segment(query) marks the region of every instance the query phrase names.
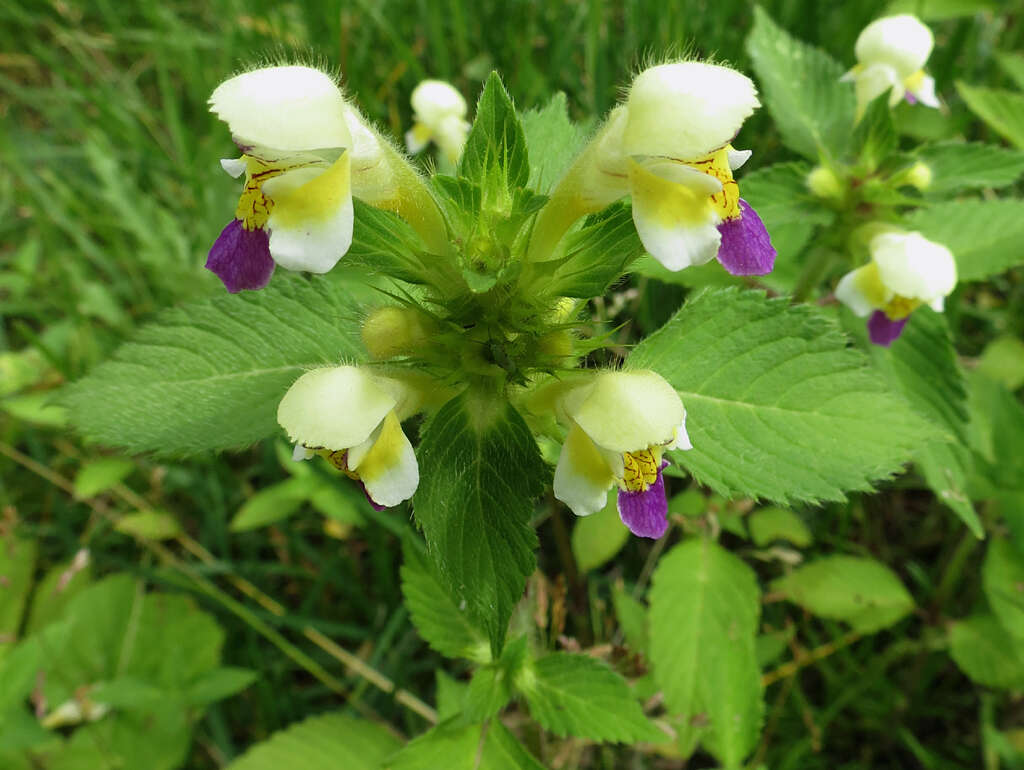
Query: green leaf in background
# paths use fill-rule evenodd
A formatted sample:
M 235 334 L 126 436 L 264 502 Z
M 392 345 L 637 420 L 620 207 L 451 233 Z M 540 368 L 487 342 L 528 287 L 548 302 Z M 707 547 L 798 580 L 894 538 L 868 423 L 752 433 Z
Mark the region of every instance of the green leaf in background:
M 424 532 L 430 554 L 458 605 L 467 607 L 467 615 L 486 630 L 493 652 L 500 651 L 512 610 L 522 596 L 527 576 L 534 570 L 537 536 L 529 521 L 533 512 L 532 500 L 541 493 L 549 475 L 530 430 L 512 406 L 497 398 L 464 393 L 448 402 L 424 427 L 418 454 L 422 478 L 412 502 L 417 523 Z
M 420 635 L 435 650 L 449 658 L 464 658 L 483 663 L 491 659 L 487 635 L 467 617 L 466 611 L 459 608 L 438 576 L 416 547 L 407 541 L 403 546 L 404 558 L 400 573 L 405 604 Z
M 777 540 L 783 540 L 801 548 L 808 546 L 812 541 L 812 535 L 805 522 L 795 513 L 787 509 L 776 507 L 769 507 L 754 511 L 748 518 L 748 525 L 751 537 L 757 547 L 763 547 Z
M 218 667 L 202 675 L 190 684 L 185 694 L 185 698 L 188 703 L 198 706 L 203 706 L 226 698 L 245 690 L 259 678 L 258 672 L 252 670 L 232 667 Z
M 545 770 L 500 722 L 493 720 L 484 725 L 474 724 L 467 725 L 457 718 L 442 723 L 416 738 L 399 752 L 383 763 L 382 770 L 496 770 Z
M 966 190 L 982 188 L 998 189 L 1014 183 L 1024 172 L 1024 152 L 989 144 L 952 141 L 921 146 L 915 153 L 915 157 L 929 167 L 933 175 L 932 183 L 925 192 L 929 195 L 949 195 Z
M 963 449 L 967 442 L 968 413 L 963 375 L 945 315 L 924 307 L 910 317 L 902 335 L 888 348 L 870 344 L 870 352 L 878 367 L 890 380 L 895 391 L 901 393 L 915 411 L 941 429 L 946 436 L 923 444 L 915 454 L 915 459 L 929 486 L 941 502 L 951 509 L 978 538 L 984 537 L 983 526 L 967 494 L 969 457 Z M 858 319 L 854 322 L 863 327 L 862 321 Z
M 975 281 L 982 280 L 1024 263 L 1024 200 L 959 200 L 917 209 L 907 219 L 908 229 L 919 231 L 927 238 L 947 246 L 956 258 L 959 281 Z
M 459 174 L 481 185 L 484 192 L 485 201 L 495 202 L 495 198 L 511 200 L 511 191 L 528 183 L 531 171 L 523 129 L 510 98 L 498 74 L 493 71 L 488 78 L 476 109 L 476 117 L 467 139 L 459 165 Z
M 278 431 L 275 409 L 289 386 L 308 368 L 362 358 L 363 354 L 358 335 L 359 310 L 351 292 L 335 278 L 281 278 L 265 290 L 218 297 L 161 313 L 155 322 L 143 327 L 108 360 L 68 390 L 64 398 L 72 416 L 72 422 L 89 440 L 138 452 L 149 451 L 164 455 L 179 455 L 246 446 Z
M 697 739 L 727 768 L 738 767 L 758 742 L 764 710 L 762 681 L 754 649 L 760 611 L 760 593 L 754 572 L 740 559 L 710 540 L 695 538 L 678 545 L 658 562 L 650 594 L 650 657 L 655 679 L 662 689 L 668 710 L 681 716 L 684 731 L 679 743 L 688 754 Z
M 994 339 L 986 345 L 978 362 L 977 371 L 987 377 L 1000 383 L 1010 391 L 1016 390 L 1024 384 L 1024 341 L 1017 337 L 1010 335 L 1004 335 Z
M 520 672 L 515 684 L 525 697 L 532 717 L 546 729 L 561 737 L 571 735 L 601 741 L 632 743 L 639 741 L 661 742 L 666 736 L 648 720 L 625 680 L 603 662 L 586 655 L 565 653 L 554 653 L 541 658 Z
M 32 579 L 36 563 L 37 547 L 35 540 L 7 536 L 0 544 L 0 662 L 12 647 L 17 638 L 17 634 L 32 584 Z
M 228 770 L 279 770 L 292 767 L 304 770 L 378 770 L 381 762 L 401 746 L 400 741 L 382 725 L 338 713 L 328 713 L 310 718 L 275 733 L 267 740 L 254 746 L 228 766 Z
M 872 481 L 887 478 L 900 471 L 916 446 L 936 432 L 895 395 L 862 353 L 851 349 L 833 321 L 817 308 L 790 305 L 788 299 L 768 299 L 760 292 L 709 291 L 688 302 L 666 325 L 637 345 L 627 361 L 629 368 L 652 369 L 666 378 L 679 392 L 688 413 L 687 427 L 694 449 L 672 456 L 700 482 L 725 495 L 761 497 L 780 502 L 844 499 L 844 490 L 870 490 Z
M 997 60 L 1003 69 L 1015 82 L 1019 88 L 1024 89 L 1024 55 L 1019 53 L 1003 52 L 996 55 Z
M 79 499 L 88 499 L 105 491 L 124 480 L 135 468 L 133 461 L 123 458 L 111 457 L 88 461 L 77 472 L 74 481 L 75 496 Z
M 1024 492 L 1024 405 L 1001 384 L 974 370 L 968 377 L 968 403 L 971 416 L 969 427 L 970 446 L 974 453 L 974 474 L 972 478 L 972 495 L 980 499 L 1008 496 Z
M 914 601 L 898 578 L 888 567 L 873 559 L 840 555 L 817 559 L 772 582 L 771 590 L 782 594 L 808 611 L 818 616 L 847 622 L 857 631 L 865 634 L 874 632 L 898 622 L 914 608 Z
M 995 131 L 1019 148 L 1024 149 L 1024 94 L 1006 90 L 970 85 L 958 80 L 956 86 L 958 91 L 971 110 Z
M 561 177 L 580 149 L 585 139 L 585 132 L 569 118 L 567 100 L 564 93 L 558 92 L 543 107 L 525 112 L 520 116 L 530 163 L 529 188 L 546 194 Z
M 891 108 L 888 101 L 890 92 L 886 91 L 871 102 L 853 131 L 853 143 L 856 154 L 858 168 L 869 174 L 875 172 L 879 165 L 889 157 L 898 147 L 898 138 L 893 121 Z
M 250 497 L 242 506 L 231 520 L 230 529 L 234 532 L 246 531 L 269 525 L 287 518 L 296 512 L 318 486 L 318 480 L 311 475 L 291 478 L 260 490 Z
M 993 539 L 990 543 L 982 569 L 983 584 L 986 598 L 994 614 L 1001 624 L 1016 641 L 1017 645 L 1024 644 L 1024 554 L 1018 551 L 1008 539 Z
M 151 540 L 161 540 L 170 539 L 182 534 L 182 529 L 176 518 L 167 512 L 155 511 L 142 511 L 121 516 L 114 525 L 116 530 L 125 534 Z
M 759 278 L 763 284 L 781 293 L 791 293 L 799 281 L 804 261 L 801 256 L 817 228 L 829 226 L 835 220 L 835 213 L 811 196 L 806 183 L 807 176 L 811 169 L 810 164 L 802 162 L 776 164 L 744 175 L 740 180 L 740 194 L 759 215 L 769 232 L 772 244 L 779 254 L 772 272 Z
M 999 8 L 999 0 L 893 0 L 885 10 L 884 15 L 892 15 L 904 13 L 914 14 L 924 21 L 938 21 L 963 17 L 986 12 L 996 12 Z
M 774 118 L 784 143 L 792 150 L 812 160 L 817 160 L 821 154 L 834 158 L 841 156 L 847 147 L 854 123 L 855 100 L 852 85 L 838 82 L 845 70 L 825 52 L 792 37 L 774 22 L 762 7 L 754 8 L 754 23 L 746 45 L 763 94 L 763 100 Z
M 31 608 L 26 629 L 28 633 L 34 632 L 59 619 L 63 614 L 68 603 L 92 582 L 92 573 L 89 563 L 90 559 L 89 552 L 82 549 L 71 560 L 53 565 L 37 583 L 33 592 Z
M 629 539 L 630 532 L 622 522 L 618 512 L 616 496 L 612 495 L 603 509 L 593 515 L 577 518 L 573 527 L 571 538 L 571 546 L 579 571 L 586 572 L 598 568 L 616 556 Z
M 614 586 L 612 596 L 616 618 L 627 643 L 635 653 L 647 655 L 649 646 L 648 614 L 646 608 L 626 590 L 621 583 Z
M 1024 687 L 1024 655 L 1021 651 L 1020 640 L 1011 636 L 992 614 L 981 614 L 952 624 L 949 629 L 950 655 L 962 671 L 975 682 L 992 687 L 1018 690 Z

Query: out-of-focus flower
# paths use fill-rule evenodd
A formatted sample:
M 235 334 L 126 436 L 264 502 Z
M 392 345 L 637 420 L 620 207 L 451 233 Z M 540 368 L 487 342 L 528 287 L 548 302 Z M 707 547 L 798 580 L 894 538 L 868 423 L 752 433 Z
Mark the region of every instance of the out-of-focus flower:
M 845 275 L 838 284 L 834 295 L 860 317 L 869 317 L 868 329 L 871 342 L 887 347 L 900 336 L 910 313 L 924 303 L 940 313 L 944 307 L 944 299 L 954 290 L 957 280 L 956 264 L 949 249 L 914 232 L 882 232 L 870 240 L 871 262 Z
M 662 454 L 667 448 L 691 449 L 685 426 L 686 413 L 677 392 L 661 377 L 650 370 L 600 373 L 589 381 L 570 390 L 561 398 L 557 411 L 570 428 L 555 470 L 553 493 L 578 515 L 588 515 L 604 508 L 609 488 L 619 486 L 618 507 L 622 520 L 635 535 L 657 539 L 667 531 L 667 503 L 662 471 L 666 464 Z
M 929 107 L 938 107 L 934 79 L 926 74 L 923 68 L 935 43 L 930 29 L 913 15 L 903 14 L 878 19 L 867 26 L 860 34 L 855 46 L 855 55 L 859 63 L 846 73 L 842 80 L 854 80 L 857 100 L 857 115 L 859 119 L 873 100 L 888 91 L 890 106 L 896 106 L 903 98 L 912 103 L 920 102 Z
M 211 249 L 205 266 L 218 275 L 230 292 L 265 287 L 277 263 L 288 269 L 322 273 L 330 270 L 347 251 L 352 239 L 353 211 L 350 181 L 352 137 L 346 118 L 348 107 L 333 79 L 321 71 L 303 66 L 281 66 L 254 70 L 229 79 L 216 88 L 210 99 L 211 110 L 227 124 L 243 156 L 221 161 L 223 169 L 236 178 L 244 175 L 245 183 L 233 220 L 225 227 Z
M 418 153 L 432 141 L 436 143 L 450 163 L 454 165 L 458 162 L 471 125 L 466 121 L 467 105 L 461 94 L 449 83 L 438 80 L 424 80 L 412 91 L 411 102 L 414 112 L 414 125 L 406 134 L 406 143 L 410 153 Z
M 294 457 L 300 461 L 319 454 L 336 468 L 360 483 L 371 502 L 379 508 L 392 507 L 411 497 L 419 482 L 418 466 L 412 446 L 402 429 L 400 420 L 411 412 L 415 400 L 405 384 L 393 379 L 372 374 L 356 366 L 345 365 L 312 370 L 304 374 L 290 387 L 278 407 L 277 420 L 296 444 Z

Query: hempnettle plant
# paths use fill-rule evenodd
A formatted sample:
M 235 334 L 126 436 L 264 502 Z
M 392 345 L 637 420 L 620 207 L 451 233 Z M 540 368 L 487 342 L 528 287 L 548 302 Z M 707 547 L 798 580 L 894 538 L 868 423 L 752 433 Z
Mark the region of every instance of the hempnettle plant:
M 167 311 L 69 392 L 72 419 L 88 438 L 131 450 L 180 455 L 239 448 L 275 435 L 288 438 L 294 463 L 314 462 L 359 509 L 361 523 L 411 520 L 402 572 L 406 603 L 420 633 L 436 651 L 474 666 L 471 681 L 448 691 L 441 722 L 373 767 L 426 768 L 440 755 L 458 767 L 533 768 L 541 766 L 498 717 L 519 698 L 538 727 L 554 736 L 630 744 L 639 752 L 686 758 L 701 748 L 725 767 L 740 767 L 758 745 L 764 714 L 759 581 L 745 561 L 718 543 L 721 528 L 713 513 L 682 514 L 681 503 L 701 487 L 728 498 L 792 505 L 841 501 L 915 465 L 929 488 L 980 538 L 984 532 L 968 483 L 964 378 L 942 312 L 960 281 L 978 280 L 1017 264 L 1010 252 L 976 253 L 960 221 L 990 221 L 998 201 L 953 199 L 976 188 L 1009 185 L 1024 167 L 1019 156 L 989 145 L 902 143 L 891 110 L 905 100 L 919 110 L 940 107 L 935 81 L 923 70 L 933 44 L 930 30 L 910 15 L 880 19 L 863 30 L 848 73 L 823 53 L 790 37 L 758 8 L 748 47 L 760 86 L 729 65 L 669 60 L 637 73 L 619 103 L 589 132 L 569 120 L 564 97 L 519 113 L 496 73 L 487 80 L 470 124 L 465 98 L 446 82 L 426 80 L 411 95 L 415 122 L 404 137 L 410 154 L 438 150 L 437 168 L 426 174 L 347 99 L 333 74 L 295 64 L 252 69 L 222 82 L 209 100 L 238 151 L 221 166 L 240 183 L 240 198 L 205 262 L 226 288 L 224 296 Z M 605 653 L 551 652 L 524 588 L 536 567 L 537 525 L 567 509 L 591 526 L 608 560 L 623 546 L 622 525 L 638 538 L 662 539 L 673 527 L 685 537 L 657 561 L 647 607 L 625 593 L 614 598 L 627 646 L 647 673 Z M 914 602 L 892 570 L 870 558 L 835 556 L 791 569 L 772 586 L 777 595 L 866 635 L 891 626 L 910 612 Z M 629 346 L 591 315 L 591 302 L 647 276 L 695 289 L 661 327 Z M 761 168 L 742 147 L 743 124 L 764 102 L 797 161 Z M 953 655 L 968 674 L 987 682 L 963 639 Z

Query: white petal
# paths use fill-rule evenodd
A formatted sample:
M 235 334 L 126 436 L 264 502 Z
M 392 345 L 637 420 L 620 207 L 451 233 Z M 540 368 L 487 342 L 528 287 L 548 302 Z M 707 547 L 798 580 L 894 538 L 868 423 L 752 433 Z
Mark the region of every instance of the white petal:
M 848 307 L 856 315 L 860 317 L 866 317 L 878 308 L 869 293 L 865 291 L 864 280 L 867 268 L 861 267 L 844 275 L 840 280 L 835 290 L 836 299 Z
M 435 130 L 442 120 L 450 116 L 464 118 L 467 113 L 467 104 L 461 94 L 449 83 L 438 80 L 425 80 L 418 84 L 411 94 L 411 103 L 417 119 Z
M 672 182 L 634 162 L 630 166 L 633 218 L 639 236 L 646 250 L 667 269 L 675 271 L 694 265 L 704 264 L 716 256 L 722 236 L 716 227 L 719 219 L 713 208 L 709 192 L 710 182 L 702 189 Z M 671 172 L 699 185 L 702 179 L 711 180 L 721 189 L 718 181 L 700 172 L 690 173 L 680 164 L 665 162 L 656 167 L 663 172 Z
M 920 104 L 933 108 L 939 108 L 940 104 L 936 95 L 935 82 L 934 78 L 927 75 L 923 75 L 919 86 L 911 92 Z
M 731 171 L 739 170 L 749 159 L 752 155 L 752 150 L 737 150 L 730 147 L 728 151 L 728 160 Z
M 350 181 L 350 160 L 347 152 L 327 170 L 311 169 L 297 169 L 267 182 L 263 189 L 274 203 L 267 225 L 270 251 L 276 263 L 287 269 L 323 273 L 329 271 L 347 251 L 351 243 L 354 217 Z
M 570 507 L 576 515 L 585 516 L 603 509 L 607 501 L 607 493 L 615 481 L 611 470 L 598 449 L 579 426 L 573 423 L 561 451 L 554 475 L 553 490 L 555 497 Z
M 675 430 L 672 441 L 665 448 L 670 449 L 691 450 L 693 447 L 687 432 L 685 424 L 686 420 L 685 408 L 683 418 Z
M 857 102 L 857 116 L 863 115 L 869 105 L 875 99 L 888 91 L 890 95 L 890 105 L 894 106 L 902 97 L 904 92 L 901 79 L 895 69 L 883 62 L 865 67 L 858 72 L 855 79 L 855 90 Z
M 743 74 L 731 68 L 694 61 L 664 64 L 647 69 L 634 80 L 627 101 L 628 118 L 623 137 L 623 151 L 629 155 L 654 155 L 685 159 L 700 158 L 728 143 L 738 132 L 743 122 L 760 105 L 753 82 Z
M 931 52 L 934 42 L 931 30 L 914 16 L 907 14 L 881 18 L 871 23 L 860 33 L 854 51 L 859 62 L 866 64 L 883 63 L 894 68 L 901 80 L 922 68 Z
M 943 312 L 944 310 L 945 297 L 940 296 L 933 300 L 932 302 L 928 303 L 931 308 L 937 312 Z
M 710 196 L 721 192 L 723 188 L 721 181 L 715 177 L 683 163 L 665 159 L 651 158 L 640 162 L 642 169 L 668 182 L 686 187 L 698 196 Z
M 248 162 L 244 156 L 237 158 L 225 158 L 220 160 L 220 164 L 223 170 L 233 178 L 237 178 L 244 174 L 247 168 Z
M 286 393 L 278 406 L 277 418 L 291 440 L 309 447 L 321 447 L 333 450 L 344 450 L 357 446 L 366 440 L 396 405 L 396 399 L 378 385 L 374 378 L 355 366 L 340 366 L 312 370 L 299 377 Z
M 315 456 L 315 452 L 314 452 L 301 444 L 295 444 L 293 449 L 292 460 L 298 462 L 308 460 Z
M 422 123 L 415 123 L 411 129 L 405 133 L 406 148 L 409 154 L 417 154 L 427 147 L 432 138 L 430 131 Z
M 392 507 L 411 497 L 417 488 L 419 479 L 418 465 L 412 445 L 404 433 L 394 411 L 388 413 L 382 424 L 367 443 L 371 445 L 365 449 L 361 447 L 350 449 L 347 458 L 349 469 L 357 472 L 371 499 L 380 506 Z
M 957 277 L 955 260 L 947 247 L 927 239 L 919 233 L 888 232 L 877 235 L 870 241 L 869 247 L 874 261 L 877 265 L 881 279 L 885 286 L 897 295 L 929 303 L 952 292 L 956 284 Z
M 679 427 L 685 419 L 685 410 L 677 392 L 667 381 L 653 371 L 608 371 L 598 374 L 590 386 L 570 392 L 566 398 L 565 411 L 599 447 L 617 453 L 641 450 L 654 446 L 667 445 L 677 438 Z
M 442 151 L 453 164 L 457 163 L 466 141 L 470 128 L 470 124 L 460 117 L 452 115 L 442 119 L 437 126 L 434 139 Z
M 243 144 L 253 143 L 285 151 L 296 151 L 330 147 L 347 148 L 351 146 L 351 138 L 345 119 L 345 101 L 333 78 L 318 70 L 303 66 L 286 66 L 258 69 L 233 77 L 217 87 L 210 98 L 211 110 L 228 125 L 233 135 Z

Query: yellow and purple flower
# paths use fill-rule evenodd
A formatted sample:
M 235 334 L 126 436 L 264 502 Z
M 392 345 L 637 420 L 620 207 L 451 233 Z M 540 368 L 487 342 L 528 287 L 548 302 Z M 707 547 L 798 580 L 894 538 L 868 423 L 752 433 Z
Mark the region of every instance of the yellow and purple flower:
M 605 506 L 608 490 L 618 485 L 618 509 L 622 520 L 635 535 L 652 538 L 661 537 L 668 528 L 666 495 L 662 471 L 667 464 L 663 457 L 665 449 L 691 449 L 685 426 L 686 412 L 677 393 L 663 378 L 651 371 L 607 371 L 599 374 L 583 384 L 573 387 L 560 400 L 556 411 L 569 428 L 554 474 L 554 495 L 580 516 L 592 514 Z
M 222 166 L 232 177 L 244 177 L 245 182 L 233 220 L 225 227 L 211 249 L 205 266 L 218 275 L 229 292 L 261 288 L 268 283 L 276 263 L 287 269 L 323 273 L 332 268 L 351 245 L 353 221 L 351 181 L 351 151 L 353 141 L 348 122 L 349 109 L 334 79 L 321 71 L 303 66 L 281 66 L 254 70 L 229 79 L 216 88 L 210 98 L 211 111 L 227 123 L 242 157 L 222 160 Z
M 295 459 L 302 460 L 318 455 L 360 484 L 371 503 L 379 509 L 394 506 L 411 497 L 418 486 L 419 472 L 414 450 L 401 426 L 401 419 L 410 415 L 418 402 L 410 388 L 398 380 L 377 375 L 355 366 L 343 365 L 312 370 L 300 376 L 287 392 L 278 407 L 277 419 L 295 445 Z
M 845 275 L 839 282 L 835 291 L 836 298 L 846 305 L 859 317 L 869 317 L 868 324 L 869 337 L 873 343 L 887 347 L 900 336 L 911 312 L 924 303 L 940 313 L 944 307 L 944 299 L 954 290 L 957 280 L 956 264 L 949 249 L 915 232 L 888 231 L 875 235 L 869 242 L 871 262 Z

